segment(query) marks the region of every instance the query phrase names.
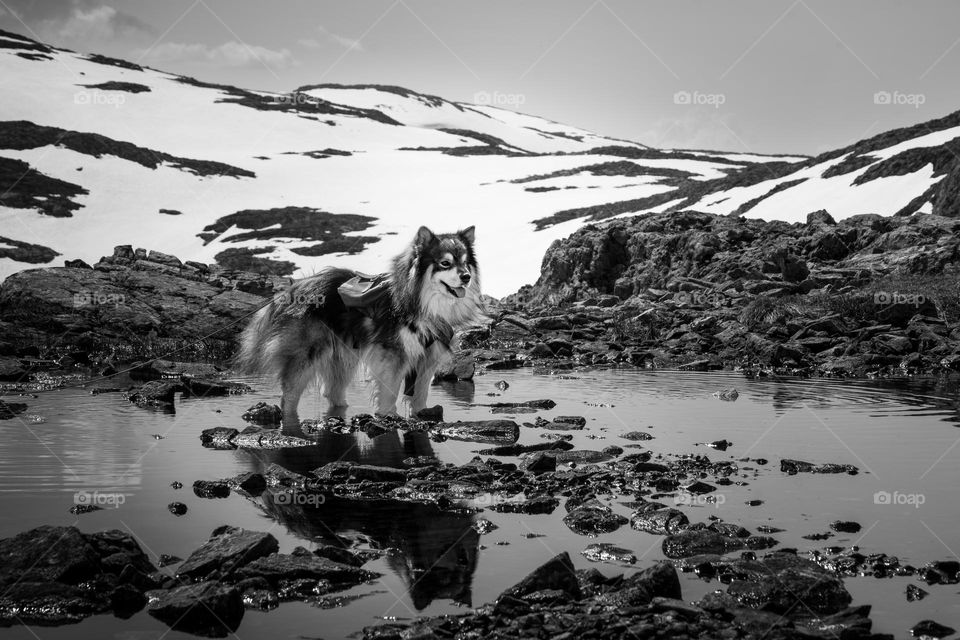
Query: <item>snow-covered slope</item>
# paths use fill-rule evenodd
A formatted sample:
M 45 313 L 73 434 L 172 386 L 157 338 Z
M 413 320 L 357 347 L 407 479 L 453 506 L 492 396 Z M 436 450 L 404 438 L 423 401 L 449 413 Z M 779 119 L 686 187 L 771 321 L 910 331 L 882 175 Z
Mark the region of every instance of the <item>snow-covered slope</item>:
M 0 93 L 0 278 L 21 269 L 78 258 L 91 262 L 121 243 L 142 246 L 192 260 L 304 275 L 330 264 L 377 272 L 404 247 L 420 224 L 445 231 L 476 224 L 485 291 L 499 297 L 537 278 L 545 248 L 590 220 L 677 207 L 791 219 L 824 207 L 837 217 L 865 212 L 892 213 L 939 183 L 943 169 L 936 162 L 850 186 L 884 161 L 899 164 L 925 139 L 894 140 L 887 147 L 870 149 L 871 165 L 853 151 L 822 159 L 729 153 L 658 150 L 508 110 L 454 102 L 392 86 L 315 85 L 283 95 L 214 85 L 112 59 L 52 48 L 15 34 L 0 32 L 0 71 L 5 89 Z M 939 148 L 953 136 L 947 128 L 927 136 L 930 148 Z M 839 165 L 856 166 L 853 172 L 825 176 Z M 769 196 L 748 210 L 737 211 L 764 194 Z

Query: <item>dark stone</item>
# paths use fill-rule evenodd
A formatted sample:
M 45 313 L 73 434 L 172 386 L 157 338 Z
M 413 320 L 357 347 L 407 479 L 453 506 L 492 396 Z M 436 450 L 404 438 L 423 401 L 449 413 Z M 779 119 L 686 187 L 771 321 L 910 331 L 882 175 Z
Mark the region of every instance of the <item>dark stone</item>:
M 849 606 L 852 598 L 845 588 L 841 579 L 813 562 L 789 553 L 771 553 L 761 560 L 737 560 L 732 563 L 730 570 L 737 578 L 728 586 L 727 593 L 736 599 L 741 605 L 782 614 L 790 612 L 799 607 L 821 615 L 835 614 Z
M 573 564 L 568 554 L 564 551 L 539 567 L 518 583 L 500 594 L 498 601 L 508 598 L 522 599 L 533 593 L 546 589 L 554 589 L 562 591 L 574 600 L 579 600 L 582 595 Z
M 955 629 L 938 623 L 932 620 L 923 620 L 912 627 L 911 632 L 914 637 L 923 637 L 942 638 L 951 635 L 955 633 Z
M 177 575 L 195 580 L 204 578 L 217 571 L 225 575 L 252 561 L 276 552 L 279 546 L 277 540 L 268 533 L 250 531 L 233 527 L 223 527 L 212 534 L 211 538 L 192 553 L 178 568 Z
M 683 512 L 672 508 L 647 511 L 639 510 L 633 513 L 630 519 L 630 524 L 633 529 L 656 535 L 672 535 L 684 530 L 689 524 L 689 519 Z
M 235 587 L 210 581 L 176 587 L 170 590 L 150 592 L 148 596 L 152 599 L 147 607 L 148 614 L 170 625 L 172 629 L 209 637 L 224 637 L 237 630 L 244 615 L 244 606 L 241 594 Z
M 184 515 L 188 512 L 188 507 L 184 504 L 180 502 L 173 502 L 168 505 L 168 511 L 173 514 L 179 517 Z
M 445 423 L 440 423 L 430 431 L 451 439 L 494 444 L 514 444 L 519 438 L 520 428 L 516 422 L 508 420 L 483 420 L 485 421 Z
M 265 402 L 259 402 L 247 410 L 241 417 L 246 421 L 265 426 L 278 426 L 281 424 L 283 415 L 279 406 L 275 405 L 270 405 Z
M 193 490 L 195 495 L 201 498 L 215 499 L 218 498 L 227 498 L 230 494 L 230 487 L 228 483 L 224 481 L 216 481 L 196 480 L 193 485 Z
M 352 564 L 344 564 L 327 558 L 309 553 L 302 554 L 283 554 L 275 553 L 250 561 L 236 571 L 239 579 L 262 578 L 275 587 L 281 586 L 281 582 L 298 580 L 327 581 L 340 588 L 347 588 L 377 578 L 380 574 L 364 570 Z
M 830 524 L 831 529 L 838 532 L 849 533 L 858 533 L 862 528 L 860 524 L 852 521 L 841 521 L 837 520 Z
M 562 521 L 573 531 L 581 535 L 594 536 L 615 531 L 628 522 L 627 518 L 615 513 L 608 507 L 595 500 L 592 500 L 567 514 Z

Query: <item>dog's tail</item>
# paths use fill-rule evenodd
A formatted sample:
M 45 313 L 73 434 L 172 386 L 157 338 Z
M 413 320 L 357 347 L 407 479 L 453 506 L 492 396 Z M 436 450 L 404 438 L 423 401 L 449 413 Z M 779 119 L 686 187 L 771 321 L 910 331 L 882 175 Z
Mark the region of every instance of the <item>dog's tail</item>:
M 274 304 L 272 300 L 255 314 L 239 337 L 240 345 L 238 353 L 234 356 L 233 367 L 241 373 L 250 374 L 265 373 L 269 366 L 269 353 L 268 344 L 274 332 Z

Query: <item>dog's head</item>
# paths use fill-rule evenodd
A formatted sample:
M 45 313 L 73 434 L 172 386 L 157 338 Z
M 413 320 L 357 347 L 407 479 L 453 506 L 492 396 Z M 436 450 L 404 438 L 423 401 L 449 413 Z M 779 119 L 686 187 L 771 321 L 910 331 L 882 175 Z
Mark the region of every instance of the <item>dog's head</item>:
M 420 299 L 423 311 L 437 315 L 456 323 L 475 313 L 480 299 L 479 271 L 474 250 L 475 230 L 473 226 L 455 233 L 437 235 L 425 226 L 419 229 L 413 241 L 411 275 L 419 279 Z

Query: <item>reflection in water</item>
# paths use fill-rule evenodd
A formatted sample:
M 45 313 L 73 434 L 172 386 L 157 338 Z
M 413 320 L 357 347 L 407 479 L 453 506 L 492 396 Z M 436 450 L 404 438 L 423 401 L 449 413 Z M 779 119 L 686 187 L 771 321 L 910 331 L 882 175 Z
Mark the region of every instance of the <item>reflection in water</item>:
M 350 500 L 328 496 L 323 504 L 279 504 L 269 491 L 260 498 L 262 506 L 269 515 L 296 536 L 326 544 L 343 545 L 342 536 L 359 533 L 367 537 L 375 547 L 392 548 L 399 551 L 387 557 L 388 566 L 406 583 L 413 605 L 420 611 L 436 599 L 447 599 L 470 605 L 472 578 L 477 565 L 479 535 L 473 527 L 474 516 L 443 511 L 435 506 L 385 500 Z M 400 468 L 404 458 L 434 454 L 431 444 L 425 433 L 390 432 L 371 439 L 363 433 L 343 434 L 324 432 L 311 438 L 317 442 L 317 446 L 257 452 L 251 459 L 255 471 L 261 472 L 273 462 L 292 472 L 304 475 L 330 462 L 343 461 Z M 284 416 L 284 425 L 300 425 L 294 414 Z M 285 433 L 303 436 L 298 427 L 285 427 Z

